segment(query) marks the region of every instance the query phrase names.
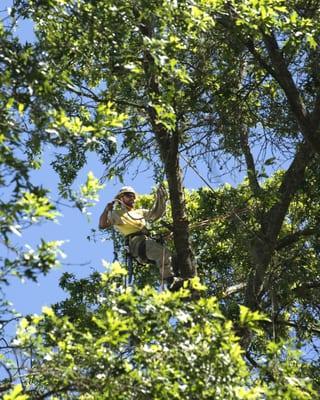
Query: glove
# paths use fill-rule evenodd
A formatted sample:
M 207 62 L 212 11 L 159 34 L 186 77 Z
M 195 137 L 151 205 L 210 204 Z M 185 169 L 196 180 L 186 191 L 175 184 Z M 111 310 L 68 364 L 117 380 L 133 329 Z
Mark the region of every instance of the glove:
M 107 212 L 112 210 L 114 205 L 114 201 L 113 201 L 109 203 L 108 203 L 105 208 L 105 212 L 106 210 Z

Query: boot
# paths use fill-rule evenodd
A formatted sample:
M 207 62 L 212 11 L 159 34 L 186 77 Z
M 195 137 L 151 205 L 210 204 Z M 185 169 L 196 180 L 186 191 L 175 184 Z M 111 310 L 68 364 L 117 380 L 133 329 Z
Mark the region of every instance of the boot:
M 184 280 L 182 278 L 174 276 L 167 278 L 166 281 L 167 285 L 167 289 L 172 292 L 176 292 L 177 291 L 184 286 L 183 285 Z

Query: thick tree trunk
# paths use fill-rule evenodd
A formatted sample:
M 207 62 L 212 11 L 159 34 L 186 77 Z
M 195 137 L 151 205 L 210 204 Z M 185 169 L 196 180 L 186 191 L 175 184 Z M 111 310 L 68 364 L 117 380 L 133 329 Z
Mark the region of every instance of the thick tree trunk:
M 287 66 L 287 64 L 280 49 L 276 37 L 271 31 L 270 33 L 264 35 L 264 40 L 274 71 L 273 75 L 274 77 L 282 88 L 288 100 L 290 106 L 300 127 L 301 132 L 306 140 L 310 143 L 314 150 L 320 154 L 320 136 L 319 132 L 320 112 L 320 94 L 319 92 L 315 98 L 314 107 L 310 115 L 296 86 L 293 78 Z
M 183 278 L 190 278 L 196 275 L 195 263 L 193 259 L 189 236 L 189 223 L 187 219 L 185 201 L 182 180 L 182 176 L 179 164 L 179 149 L 180 137 L 179 132 L 175 129 L 169 129 L 159 122 L 156 110 L 153 106 L 149 106 L 147 109 L 151 125 L 153 129 L 159 148 L 169 187 L 169 193 L 172 210 L 173 226 L 173 236 L 176 254 L 175 257 L 174 270 Z M 157 69 L 153 56 L 149 51 L 145 51 L 144 56 L 144 68 L 148 94 L 152 103 L 158 99 L 161 100 L 161 91 L 158 82 Z M 141 34 L 152 39 L 153 31 L 152 24 L 148 21 L 144 20 L 140 27 Z M 139 10 L 133 9 L 138 19 L 140 17 Z
M 183 188 L 182 175 L 179 163 L 179 150 L 180 136 L 178 132 L 169 132 L 163 125 L 156 122 L 156 111 L 150 106 L 149 111 L 150 118 L 159 148 L 167 179 L 169 188 L 169 194 L 172 212 L 173 224 L 173 237 L 175 248 L 175 259 L 174 266 L 175 272 L 185 279 L 190 278 L 196 275 L 196 269 L 190 242 L 189 227 L 189 222 L 186 215 L 186 208 L 184 192 Z
M 252 269 L 250 273 L 248 278 L 245 296 L 245 305 L 253 310 L 259 309 L 261 298 L 265 288 L 265 284 L 266 272 L 269 265 L 272 259 L 274 252 L 274 247 L 268 244 L 267 240 L 262 240 L 264 239 L 256 237 L 251 240 L 249 247 L 249 252 L 251 261 Z
M 307 109 L 292 76 L 282 52 L 273 33 L 262 35 L 269 56 L 269 60 L 264 59 L 256 49 L 253 39 L 243 39 L 243 42 L 256 60 L 279 84 L 285 95 L 306 142 L 301 144 L 291 165 L 284 177 L 278 192 L 278 200 L 261 218 L 261 228 L 252 239 L 249 248 L 252 268 L 248 279 L 245 300 L 246 305 L 253 309 L 259 308 L 259 304 L 265 288 L 267 271 L 275 251 L 278 246 L 277 239 L 293 195 L 297 192 L 304 179 L 306 168 L 313 158 L 316 151 L 320 154 L 320 138 L 319 133 L 320 115 L 320 93 L 315 97 L 314 108 L 310 114 Z M 254 171 L 249 153 L 246 152 L 246 159 L 249 170 Z M 258 185 L 250 179 L 251 186 L 256 193 Z M 231 25 L 223 23 L 229 30 Z M 245 145 L 244 138 L 243 136 L 243 145 Z
M 176 132 L 172 138 L 168 140 L 169 144 L 169 149 L 165 146 L 161 140 L 158 141 L 161 155 L 164 165 L 169 187 L 170 199 L 172 211 L 173 225 L 173 236 L 176 253 L 175 258 L 175 268 L 182 278 L 189 278 L 195 276 L 196 272 L 191 247 L 189 236 L 189 223 L 186 214 L 186 208 L 181 171 L 179 163 L 179 134 Z

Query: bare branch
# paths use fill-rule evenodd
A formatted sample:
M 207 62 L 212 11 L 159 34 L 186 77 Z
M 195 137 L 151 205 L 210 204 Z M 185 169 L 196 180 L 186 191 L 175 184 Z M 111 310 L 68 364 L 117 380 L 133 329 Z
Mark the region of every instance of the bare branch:
M 243 153 L 244 153 L 245 158 L 247 167 L 248 177 L 250 185 L 252 191 L 255 195 L 259 195 L 261 189 L 258 181 L 253 155 L 252 155 L 248 141 L 248 128 L 244 126 L 240 126 L 240 141 Z
M 247 283 L 245 282 L 244 282 L 228 287 L 222 294 L 222 296 L 223 298 L 228 297 L 232 295 L 241 291 L 246 288 Z

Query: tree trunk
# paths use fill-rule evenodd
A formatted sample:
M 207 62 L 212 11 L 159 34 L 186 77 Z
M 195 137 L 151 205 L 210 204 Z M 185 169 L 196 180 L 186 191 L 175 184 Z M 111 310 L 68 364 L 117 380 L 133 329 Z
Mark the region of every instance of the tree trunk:
M 265 289 L 267 269 L 271 263 L 277 244 L 277 239 L 289 207 L 293 196 L 298 190 L 305 178 L 305 172 L 308 165 L 313 159 L 314 153 L 309 143 L 303 143 L 297 151 L 296 155 L 292 163 L 284 175 L 282 183 L 278 191 L 278 198 L 275 204 L 265 213 L 261 222 L 261 228 L 252 239 L 249 247 L 252 269 L 249 275 L 246 292 L 245 300 L 245 304 L 252 309 L 258 309 L 260 304 L 261 297 Z
M 176 132 L 168 142 L 170 143 L 169 152 L 165 145 L 164 147 L 160 139 L 159 142 L 160 152 L 163 161 L 168 182 L 172 212 L 173 224 L 173 236 L 176 253 L 175 258 L 175 268 L 182 278 L 189 278 L 195 276 L 196 272 L 189 236 L 189 223 L 186 214 L 186 207 L 182 179 L 182 175 L 179 163 L 179 134 Z
M 157 116 L 157 112 L 151 104 L 147 109 L 150 120 L 159 148 L 160 154 L 164 167 L 169 187 L 169 193 L 172 210 L 173 226 L 173 236 L 176 254 L 175 255 L 174 270 L 183 278 L 190 278 L 196 275 L 196 271 L 191 248 L 189 234 L 189 223 L 186 214 L 186 208 L 182 180 L 182 176 L 179 164 L 179 153 L 180 135 L 177 129 L 169 129 L 159 122 Z M 149 51 L 145 51 L 144 58 L 144 69 L 147 86 L 147 90 L 151 103 L 161 99 L 161 90 L 159 86 L 157 72 L 161 73 L 157 68 L 153 56 Z M 145 19 L 140 26 L 140 32 L 145 36 L 152 39 L 153 31 L 152 24 Z M 139 17 L 139 10 L 133 9 L 137 17 Z
M 160 151 L 160 155 L 163 163 L 169 188 L 169 194 L 172 212 L 173 224 L 173 238 L 176 252 L 174 265 L 175 273 L 186 279 L 196 275 L 196 270 L 193 255 L 191 248 L 189 230 L 189 222 L 186 215 L 186 208 L 184 192 L 183 188 L 182 175 L 179 163 L 179 149 L 180 137 L 179 132 L 170 132 L 163 125 L 156 122 L 156 112 L 153 107 L 149 107 L 149 115 Z

